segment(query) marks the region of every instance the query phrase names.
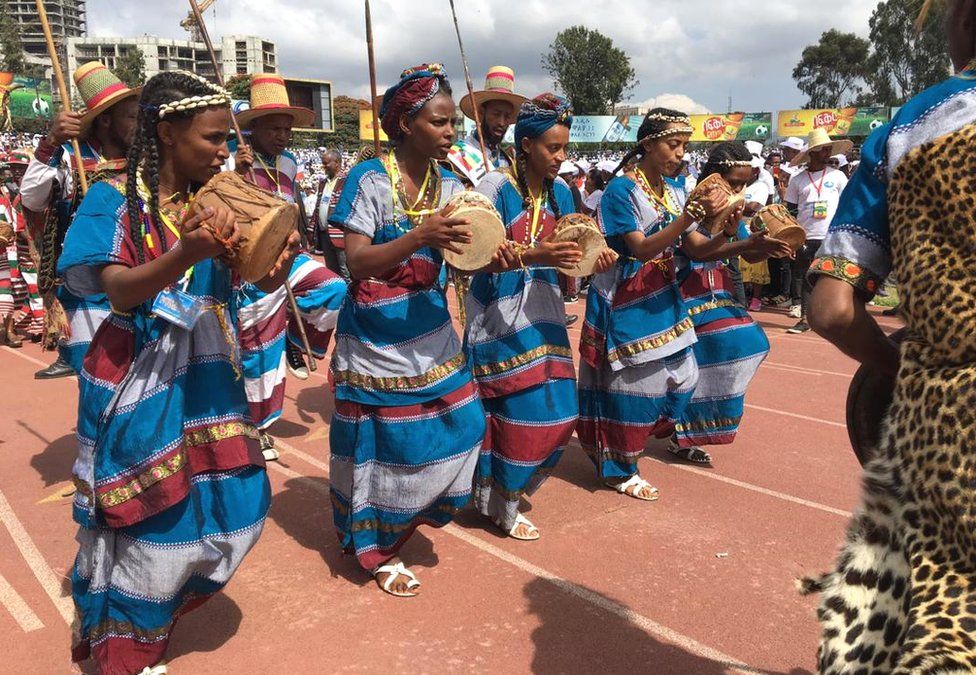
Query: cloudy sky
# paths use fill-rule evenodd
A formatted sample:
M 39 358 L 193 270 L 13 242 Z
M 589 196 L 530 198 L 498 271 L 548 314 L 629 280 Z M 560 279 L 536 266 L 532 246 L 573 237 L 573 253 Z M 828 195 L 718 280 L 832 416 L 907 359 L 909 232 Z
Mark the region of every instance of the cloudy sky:
M 540 65 L 541 56 L 558 31 L 578 23 L 603 32 L 630 55 L 640 82 L 630 98 L 640 102 L 666 95 L 688 96 L 701 109 L 689 112 L 725 111 L 731 93 L 735 110 L 766 111 L 800 106 L 803 101 L 790 76 L 804 46 L 816 42 L 822 32 L 832 27 L 866 36 L 868 20 L 877 0 L 778 0 L 745 4 L 731 0 L 455 0 L 475 85 L 479 87 L 488 66 L 502 64 L 515 68 L 519 93 L 533 95 L 554 87 Z M 277 42 L 280 70 L 286 75 L 331 80 L 336 94 L 363 96 L 369 93 L 362 0 L 219 0 L 206 14 L 212 35 L 254 34 Z M 457 90 L 465 88 L 448 0 L 370 0 L 380 89 L 392 82 L 403 68 L 424 61 L 444 62 Z M 152 34 L 164 37 L 185 37 L 178 21 L 188 12 L 185 1 L 132 2 L 125 0 L 88 0 L 89 32 L 97 36 Z

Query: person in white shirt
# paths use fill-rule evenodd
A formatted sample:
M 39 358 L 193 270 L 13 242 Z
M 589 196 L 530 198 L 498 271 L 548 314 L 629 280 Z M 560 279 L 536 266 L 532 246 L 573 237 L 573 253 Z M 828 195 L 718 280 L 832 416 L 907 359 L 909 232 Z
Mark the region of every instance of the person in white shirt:
M 775 185 L 773 176 L 765 167 L 765 162 L 762 158 L 763 144 L 757 141 L 746 141 L 745 145 L 754 159 L 759 160 L 758 164 L 754 162 L 754 169 L 758 165 L 759 174 L 757 179 L 768 187 L 770 194 L 775 190 Z
M 827 233 L 831 221 L 837 209 L 841 195 L 848 182 L 846 175 L 840 171 L 829 167 L 828 163 L 832 155 L 843 154 L 850 151 L 853 145 L 849 140 L 831 140 L 825 129 L 816 129 L 810 134 L 809 149 L 796 156 L 793 161 L 798 165 L 806 163 L 806 169 L 792 177 L 786 191 L 785 202 L 807 234 L 806 244 L 797 253 L 792 266 L 792 304 L 789 315 L 800 320 L 787 333 L 802 333 L 810 330 L 807 320 L 808 300 L 811 287 L 806 277 L 810 266 Z

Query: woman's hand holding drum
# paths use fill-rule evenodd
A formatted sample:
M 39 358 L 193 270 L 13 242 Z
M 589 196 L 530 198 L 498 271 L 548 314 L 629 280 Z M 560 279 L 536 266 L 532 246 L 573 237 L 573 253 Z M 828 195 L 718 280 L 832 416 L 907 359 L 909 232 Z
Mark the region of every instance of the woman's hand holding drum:
M 458 245 L 469 244 L 472 239 L 471 231 L 463 227 L 469 225 L 469 220 L 462 218 L 451 218 L 453 208 L 449 205 L 439 212 L 428 216 L 421 224 L 410 231 L 413 235 L 418 248 L 427 247 L 448 250 L 459 254 L 463 252 Z
M 180 244 L 186 254 L 194 263 L 206 259 L 222 255 L 238 246 L 240 242 L 240 231 L 238 230 L 234 214 L 230 209 L 218 207 L 208 207 L 201 210 L 191 209 L 180 225 L 181 237 Z

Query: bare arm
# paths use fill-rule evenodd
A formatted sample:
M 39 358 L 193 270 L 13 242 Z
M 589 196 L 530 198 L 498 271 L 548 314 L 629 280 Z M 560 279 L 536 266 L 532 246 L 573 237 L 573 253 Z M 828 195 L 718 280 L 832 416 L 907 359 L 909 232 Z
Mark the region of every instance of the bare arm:
M 729 242 L 719 235 L 710 239 L 699 232 L 691 232 L 686 235 L 681 248 L 694 260 L 701 262 L 721 260 L 741 255 L 746 261 L 751 263 L 763 261 L 773 256 L 782 257 L 789 257 L 792 253 L 790 246 L 785 242 L 767 236 L 765 232 L 753 233 L 749 238 Z
M 448 217 L 450 212 L 446 207 L 441 212 L 430 216 L 420 225 L 394 240 L 380 244 L 373 244 L 370 238 L 364 235 L 348 232 L 344 235 L 346 247 L 347 265 L 351 275 L 357 279 L 363 279 L 380 276 L 408 258 L 420 248 L 429 247 L 450 250 L 457 253 L 461 252 L 457 245 L 470 242 L 471 238 L 470 232 L 462 226 L 469 224 L 467 220 Z
M 646 262 L 654 259 L 661 255 L 693 222 L 687 213 L 683 213 L 663 229 L 651 235 L 645 235 L 641 232 L 630 232 L 624 235 L 624 239 L 633 256 L 642 262 Z
M 864 301 L 857 297 L 856 290 L 853 286 L 841 280 L 825 276 L 817 281 L 812 294 L 808 320 L 812 328 L 844 353 L 862 364 L 892 376 L 897 373 L 900 358 L 898 346 L 889 339 L 871 315 L 867 312 Z

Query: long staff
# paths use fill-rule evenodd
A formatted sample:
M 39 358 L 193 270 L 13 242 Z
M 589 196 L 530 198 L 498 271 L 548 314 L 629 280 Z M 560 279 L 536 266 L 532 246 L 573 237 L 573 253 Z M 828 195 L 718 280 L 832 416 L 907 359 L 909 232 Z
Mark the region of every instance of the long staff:
M 301 317 L 295 296 L 286 276 L 284 284 L 289 305 L 294 316 L 303 349 L 308 356 L 309 368 L 314 372 L 317 367 Z M 203 17 L 196 0 L 188 0 L 201 35 L 207 48 L 218 84 L 223 87 L 224 81 L 221 67 L 217 60 L 213 46 Z M 243 136 L 235 116 L 231 115 L 232 125 L 239 143 L 243 143 Z M 37 0 L 39 5 L 42 0 Z
M 43 0 L 36 0 L 37 11 L 44 35 L 48 51 L 64 111 L 71 113 L 71 103 L 63 73 L 44 5 Z M 74 137 L 71 141 L 75 163 L 79 178 L 79 186 L 82 195 L 86 194 L 88 189 L 88 182 L 78 140 Z
M 371 94 L 372 128 L 375 157 L 381 157 L 380 144 L 380 139 L 379 106 L 377 98 L 377 84 L 374 49 L 373 44 L 373 35 L 369 0 L 365 0 L 365 11 L 366 33 L 368 59 Z
M 450 0 L 450 5 L 457 37 L 467 88 L 472 101 L 472 105 L 478 137 L 482 153 L 482 157 L 486 173 L 490 173 L 493 168 L 489 163 L 487 150 L 483 136 L 478 103 L 474 95 L 474 90 L 460 32 L 455 6 L 454 0 Z

